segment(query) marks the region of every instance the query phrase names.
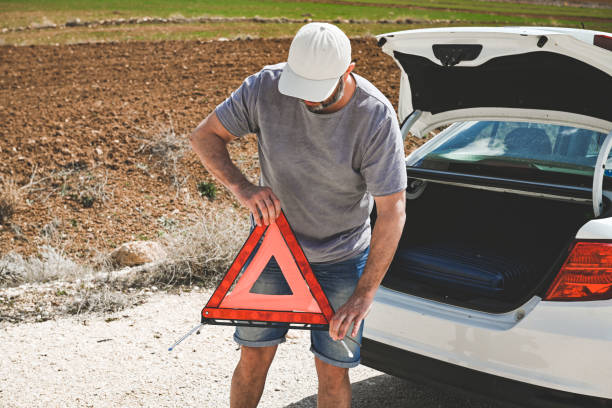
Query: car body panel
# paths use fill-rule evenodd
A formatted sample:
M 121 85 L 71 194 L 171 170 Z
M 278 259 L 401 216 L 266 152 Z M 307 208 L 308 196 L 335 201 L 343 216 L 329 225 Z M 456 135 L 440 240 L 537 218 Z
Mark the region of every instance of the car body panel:
M 464 392 L 486 395 L 495 399 L 515 403 L 511 406 L 519 406 L 525 408 L 582 408 L 605 407 L 612 408 L 612 399 L 607 399 L 557 390 L 517 381 L 439 360 L 398 348 L 366 338 L 364 338 L 361 352 L 362 364 L 392 375 L 408 379 L 415 383 L 436 385 L 443 384 L 445 389 L 455 389 Z
M 612 240 L 612 218 L 604 218 L 598 219 L 591 220 L 584 225 L 579 230 L 576 235 L 576 239 L 581 240 Z M 609 323 L 612 325 L 612 322 Z
M 521 27 L 493 28 L 473 27 L 411 30 L 386 34 L 378 36 L 383 50 L 394 58 L 402 71 L 400 85 L 399 118 L 404 121 L 415 109 L 423 112 L 410 129 L 412 135 L 423 136 L 433 129 L 452 122 L 467 120 L 493 120 L 534 121 L 580 127 L 607 133 L 612 129 L 612 112 L 607 108 L 612 88 L 612 52 L 592 44 L 596 35 L 611 35 L 603 32 L 583 30 Z M 434 54 L 433 45 L 482 45 L 482 50 L 477 57 L 442 68 L 442 61 Z M 491 68 L 485 76 L 472 74 L 501 59 L 517 64 L 503 72 L 504 63 Z M 435 92 L 435 98 L 423 90 L 437 86 L 446 76 L 450 81 L 439 86 L 448 92 Z M 516 67 L 521 67 L 521 72 L 508 83 L 508 76 L 517 71 Z M 547 69 L 536 70 L 539 64 L 549 60 Z M 533 106 L 528 103 L 534 97 L 541 97 L 536 103 L 543 106 Z M 495 84 L 506 87 L 495 96 Z M 462 101 L 456 95 L 464 95 L 475 100 Z M 558 94 L 554 99 L 545 97 L 552 90 Z M 581 89 L 588 80 L 592 81 L 589 90 Z M 471 86 L 476 96 L 464 90 Z M 530 76 L 531 68 L 537 76 Z M 459 94 L 452 94 L 455 86 Z M 533 94 L 523 94 L 531 89 Z M 399 60 L 410 57 L 408 62 Z M 591 75 L 599 75 L 595 80 Z
M 381 287 L 376 296 L 373 308 L 365 323 L 364 337 L 376 341 L 436 359 L 499 376 L 532 384 L 564 391 L 607 398 L 612 398 L 612 354 L 609 349 L 612 339 L 612 301 L 584 302 L 545 302 L 536 298 L 514 312 L 514 319 L 521 319 L 507 328 L 492 324 L 482 324 L 482 319 L 474 319 L 480 322 L 475 324 L 465 316 L 481 314 L 469 310 L 439 303 L 431 312 L 432 301 L 408 295 Z

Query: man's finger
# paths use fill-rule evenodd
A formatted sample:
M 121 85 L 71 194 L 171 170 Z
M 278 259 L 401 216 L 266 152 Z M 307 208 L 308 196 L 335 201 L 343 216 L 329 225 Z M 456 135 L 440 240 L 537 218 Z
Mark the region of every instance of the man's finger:
M 338 338 L 341 339 L 345 337 L 351 324 L 355 320 L 355 316 L 350 315 L 345 319 L 344 319 L 338 330 Z
M 329 323 L 329 335 L 332 339 L 333 340 L 335 335 L 337 322 L 337 317 L 336 319 L 337 314 L 335 314 L 332 318 Z
M 261 226 L 261 216 L 259 215 L 259 211 L 256 205 L 250 204 L 249 203 L 248 207 L 253 215 L 254 220 L 257 225 L 257 226 Z
M 266 210 L 268 211 L 268 215 L 270 223 L 275 221 L 276 217 L 276 213 L 274 205 L 272 201 L 268 198 L 267 197 L 264 201 L 266 205 Z
M 337 340 L 338 338 L 338 330 L 340 326 L 344 320 L 346 316 L 344 314 L 340 314 L 336 313 L 332 318 L 330 322 L 330 327 L 329 332 L 330 336 L 333 340 Z
M 269 225 L 270 223 L 268 210 L 265 202 L 264 199 L 259 199 L 257 202 L 257 206 L 263 219 L 263 221 L 265 225 Z
M 274 205 L 275 210 L 276 214 L 276 217 L 279 217 L 281 212 L 281 205 L 280 201 L 276 196 L 275 194 L 271 192 L 270 196 Z
M 354 323 L 353 329 L 351 333 L 351 337 L 355 337 L 358 333 L 360 327 L 363 321 L 363 318 L 360 318 L 355 320 L 355 325 Z

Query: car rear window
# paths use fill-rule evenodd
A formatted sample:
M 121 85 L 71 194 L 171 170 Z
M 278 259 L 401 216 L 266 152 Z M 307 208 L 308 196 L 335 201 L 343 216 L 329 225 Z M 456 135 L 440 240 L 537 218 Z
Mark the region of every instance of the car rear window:
M 548 172 L 565 173 L 588 176 L 592 175 L 600 148 L 606 136 L 604 133 L 572 127 L 537 123 L 489 121 L 459 123 L 446 131 L 446 140 L 426 156 L 423 161 L 424 168 L 428 163 L 443 162 L 468 163 L 499 167 L 530 168 Z M 612 172 L 606 171 L 607 176 L 612 177 Z

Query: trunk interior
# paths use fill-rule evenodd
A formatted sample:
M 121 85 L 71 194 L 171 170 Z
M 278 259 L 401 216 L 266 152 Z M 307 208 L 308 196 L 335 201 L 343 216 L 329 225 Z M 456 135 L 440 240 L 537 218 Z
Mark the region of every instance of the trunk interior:
M 564 201 L 429 182 L 418 198 L 407 200 L 404 232 L 394 259 L 381 285 L 394 290 L 473 309 L 494 313 L 502 313 L 515 309 L 536 294 L 542 295 L 564 260 L 577 231 L 586 221 L 593 217 L 591 204 Z

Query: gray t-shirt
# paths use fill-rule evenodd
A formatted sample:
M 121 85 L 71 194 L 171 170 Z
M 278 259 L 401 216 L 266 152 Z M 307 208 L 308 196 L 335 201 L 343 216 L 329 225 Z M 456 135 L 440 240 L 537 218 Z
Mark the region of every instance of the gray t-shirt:
M 279 199 L 284 212 L 310 262 L 334 262 L 351 258 L 368 247 L 371 235 L 369 217 L 373 204 L 373 196 L 384 196 L 406 189 L 405 159 L 402 140 L 394 109 L 386 97 L 367 80 L 355 74 L 356 90 L 349 103 L 337 112 L 327 114 L 313 113 L 298 99 L 281 94 L 278 90 L 278 82 L 284 63 L 266 67 L 246 79 L 241 86 L 216 108 L 216 114 L 225 128 L 238 138 L 251 132 L 257 134 L 261 172 L 260 185 L 269 186 Z

